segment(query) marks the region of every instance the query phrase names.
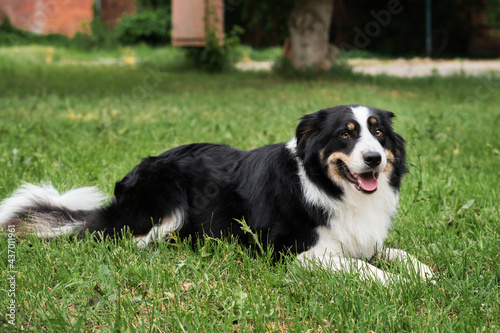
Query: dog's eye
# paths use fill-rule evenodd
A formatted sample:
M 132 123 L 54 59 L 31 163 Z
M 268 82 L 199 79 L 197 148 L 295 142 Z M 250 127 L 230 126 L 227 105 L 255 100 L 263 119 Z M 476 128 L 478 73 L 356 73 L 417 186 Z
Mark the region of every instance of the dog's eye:
M 341 135 L 342 138 L 347 139 L 351 137 L 350 133 L 348 132 L 343 132 Z
M 378 129 L 376 130 L 375 131 L 375 136 L 379 137 L 383 134 L 382 130 Z

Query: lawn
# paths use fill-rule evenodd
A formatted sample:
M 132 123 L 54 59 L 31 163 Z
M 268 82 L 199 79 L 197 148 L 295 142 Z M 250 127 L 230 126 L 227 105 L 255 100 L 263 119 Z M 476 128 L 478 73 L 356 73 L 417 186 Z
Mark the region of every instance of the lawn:
M 10 242 L 6 236 L 0 236 L 0 331 L 55 331 L 225 332 L 234 331 L 320 332 L 337 331 L 376 332 L 431 331 L 494 332 L 500 330 L 500 229 L 498 208 L 500 181 L 500 76 L 404 79 L 355 75 L 344 70 L 316 77 L 294 78 L 268 73 L 242 73 L 206 74 L 186 67 L 179 51 L 171 48 L 157 49 L 138 48 L 86 54 L 73 51 L 43 47 L 27 46 L 0 48 L 0 199 L 6 198 L 21 182 L 50 182 L 60 190 L 95 185 L 111 196 L 114 184 L 142 159 L 179 145 L 194 142 L 218 142 L 246 149 L 291 139 L 299 116 L 333 105 L 359 103 L 395 111 L 395 129 L 406 139 L 410 172 L 403 182 L 399 212 L 385 245 L 406 250 L 436 270 L 436 285 L 422 282 L 410 274 L 380 262 L 376 264 L 411 281 L 385 287 L 375 282 L 361 281 L 357 275 L 319 270 L 312 271 L 294 267 L 292 257 L 276 264 L 239 246 L 236 241 L 210 239 L 202 245 L 175 238 L 139 251 L 130 239 L 97 242 L 64 238 L 46 242 L 31 237 Z M 10 325 L 9 308 L 15 300 L 15 326 Z M 8 258 L 9 246 L 16 253 Z M 11 293 L 11 282 L 15 280 L 15 291 Z

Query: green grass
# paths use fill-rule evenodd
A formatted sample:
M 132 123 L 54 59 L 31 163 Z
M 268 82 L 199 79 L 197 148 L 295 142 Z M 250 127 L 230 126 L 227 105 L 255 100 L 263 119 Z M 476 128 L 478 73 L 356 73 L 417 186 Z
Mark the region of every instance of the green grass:
M 187 69 L 177 49 L 121 49 L 104 53 L 81 54 L 54 48 L 52 61 L 46 61 L 47 49 L 38 47 L 0 48 L 0 199 L 6 198 L 21 182 L 50 182 L 60 189 L 96 185 L 111 196 L 114 184 L 144 157 L 183 144 L 202 141 L 225 143 L 245 149 L 291 139 L 300 115 L 337 104 L 363 103 L 396 112 L 395 129 L 406 138 L 410 173 L 406 177 L 401 191 L 400 210 L 385 245 L 404 249 L 437 270 L 437 285 L 422 283 L 415 276 L 377 262 L 392 273 L 400 273 L 413 283 L 385 287 L 373 282 L 363 282 L 355 275 L 322 270 L 310 271 L 293 266 L 293 257 L 273 266 L 267 259 L 239 246 L 234 240 L 210 240 L 192 250 L 189 242 L 175 239 L 140 250 L 129 240 L 96 242 L 63 238 L 45 243 L 32 237 L 15 242 L 16 327 L 8 325 L 8 239 L 0 236 L 0 331 L 128 331 L 159 332 L 286 331 L 427 332 L 431 331 L 494 332 L 500 330 L 500 231 L 498 207 L 500 156 L 499 77 L 471 78 L 466 77 L 405 79 L 360 76 L 344 72 L 293 80 L 266 73 L 232 73 L 211 75 Z M 102 64 L 101 58 L 121 59 L 134 56 L 135 64 Z

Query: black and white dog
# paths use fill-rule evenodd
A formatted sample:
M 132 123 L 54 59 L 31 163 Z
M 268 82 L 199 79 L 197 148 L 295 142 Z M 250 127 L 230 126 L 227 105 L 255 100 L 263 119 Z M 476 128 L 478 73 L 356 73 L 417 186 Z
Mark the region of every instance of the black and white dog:
M 296 130 L 295 138 L 287 143 L 274 144 L 249 151 L 238 150 L 226 146 L 206 143 L 185 145 L 165 152 L 159 156 L 146 158 L 119 182 L 115 186 L 114 197 L 109 204 L 102 206 L 104 196 L 94 187 L 76 189 L 60 194 L 51 186 L 22 185 L 10 198 L 5 199 L 0 207 L 0 227 L 16 229 L 16 234 L 35 233 L 42 238 L 50 238 L 65 234 L 81 234 L 86 231 L 102 233 L 107 236 L 117 236 L 125 226 L 130 229 L 139 246 L 163 239 L 173 232 L 183 237 L 234 235 L 244 243 L 247 238 L 238 221 L 244 218 L 249 227 L 261 236 L 264 243 L 272 247 L 276 253 L 297 252 L 299 261 L 304 264 L 315 262 L 334 270 L 357 270 L 362 276 L 387 281 L 394 277 L 362 260 L 377 254 L 388 260 L 403 260 L 424 279 L 433 276 L 430 269 L 402 250 L 381 248 L 396 212 L 401 179 L 406 170 L 404 140 L 392 130 L 393 113 L 362 105 L 347 105 L 334 107 L 303 116 Z

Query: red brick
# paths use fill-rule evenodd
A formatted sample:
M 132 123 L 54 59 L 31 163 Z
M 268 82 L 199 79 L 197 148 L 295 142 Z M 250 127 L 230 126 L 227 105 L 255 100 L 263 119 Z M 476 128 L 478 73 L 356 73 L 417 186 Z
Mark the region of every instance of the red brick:
M 28 30 L 37 33 L 60 33 L 68 36 L 72 36 L 78 31 L 89 31 L 88 27 L 93 18 L 93 0 L 0 0 L 0 11 L 3 11 L 10 19 L 13 25 L 19 28 Z
M 135 0 L 101 0 L 101 18 L 104 25 L 110 28 L 114 28 L 118 20 L 125 14 L 131 14 L 136 13 Z

